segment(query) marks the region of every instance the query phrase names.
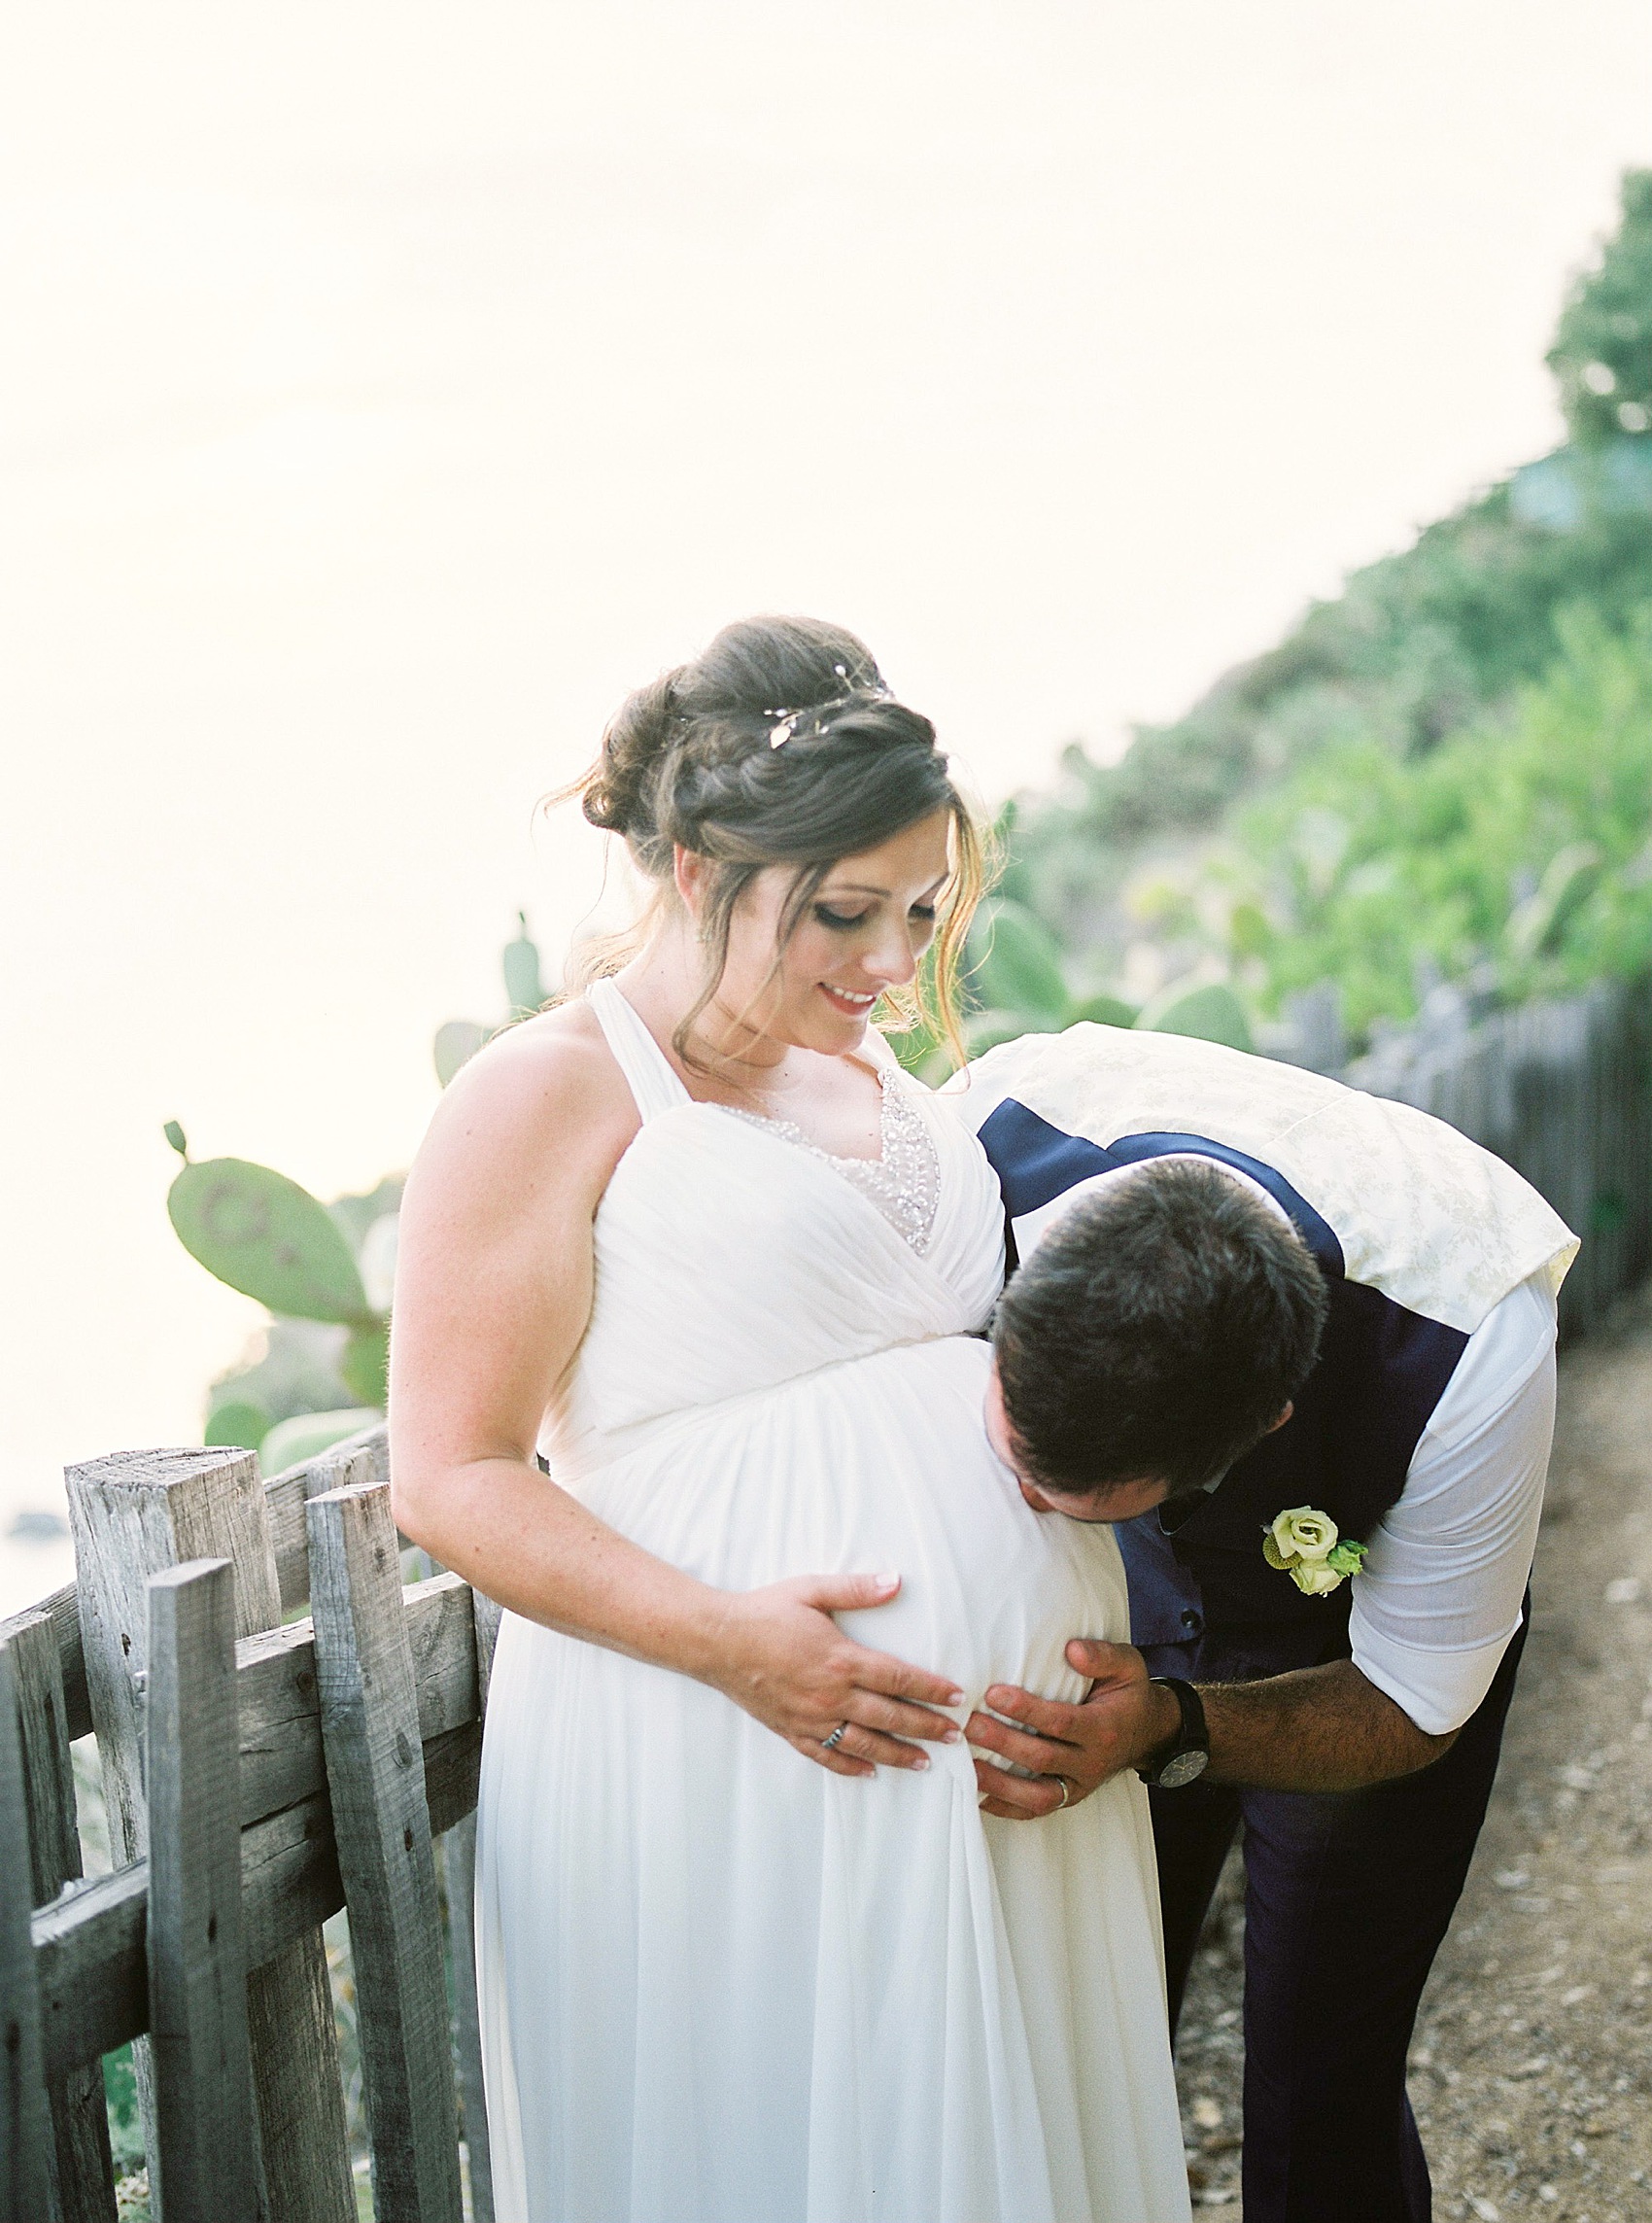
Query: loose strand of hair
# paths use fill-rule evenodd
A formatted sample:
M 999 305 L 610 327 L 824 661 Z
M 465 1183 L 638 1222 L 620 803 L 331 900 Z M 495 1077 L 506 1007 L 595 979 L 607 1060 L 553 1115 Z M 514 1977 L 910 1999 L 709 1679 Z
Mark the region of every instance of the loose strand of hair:
M 961 995 L 965 945 L 975 912 L 996 877 L 998 858 L 993 835 L 960 798 L 955 798 L 951 813 L 955 852 L 950 879 L 941 897 L 941 921 L 931 948 L 914 981 L 907 988 L 886 991 L 883 1001 L 898 1019 L 901 1032 L 922 1027 L 946 1049 L 956 1072 L 968 1064 L 968 1050 L 963 1036 Z
M 697 1024 L 712 1002 L 726 969 L 733 915 L 740 897 L 761 868 L 755 864 L 734 867 L 717 890 L 699 927 L 700 941 L 708 954 L 696 997 L 672 1032 L 672 1047 L 683 1066 L 708 1077 L 718 1077 L 716 1059 L 704 1056 L 693 1041 Z

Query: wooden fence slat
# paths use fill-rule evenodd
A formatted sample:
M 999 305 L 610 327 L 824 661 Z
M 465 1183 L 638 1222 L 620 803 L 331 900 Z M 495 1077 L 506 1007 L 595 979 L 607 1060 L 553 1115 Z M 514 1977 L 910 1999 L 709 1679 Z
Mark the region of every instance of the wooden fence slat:
M 307 1618 L 241 1640 L 237 1655 L 243 1824 L 250 1824 L 310 1795 L 326 1784 L 311 1620 Z M 477 1668 L 470 1593 L 458 1575 L 446 1574 L 403 1590 L 406 1624 L 415 1661 L 421 1737 L 426 1743 L 443 1731 L 478 1718 Z
M 16 1629 L 44 1615 L 51 1620 L 58 1652 L 60 1681 L 64 1698 L 66 1736 L 70 1742 L 90 1733 L 92 1727 L 86 1689 L 79 1624 L 77 1588 L 73 1582 L 47 1596 L 22 1612 L 0 1621 L 0 1642 L 6 1641 Z
M 494 2210 L 489 2137 L 481 2050 L 474 1931 L 475 1814 L 472 1807 L 462 1825 L 456 1826 L 443 1841 L 456 2002 L 455 2045 L 475 2223 L 493 2223 Z M 478 1720 L 485 1719 L 488 1689 L 502 1610 L 498 1602 L 473 1589 L 470 1602 L 474 1627 Z
M 310 1498 L 337 1487 L 363 1482 L 383 1482 L 389 1479 L 388 1431 L 382 1422 L 334 1445 L 308 1462 L 287 1470 L 264 1485 L 283 1610 L 288 1611 L 309 1599 L 308 1543 L 305 1507 Z
M 48 1611 L 15 1617 L 7 1643 L 13 1658 L 31 1851 L 32 1902 L 37 1908 L 54 1901 L 66 1885 L 81 1879 L 82 1859 L 57 1635 Z M 100 2061 L 82 2063 L 49 2080 L 52 2141 L 50 2215 L 52 2223 L 115 2223 L 117 2206 L 106 2098 Z
M 472 2223 L 494 2223 L 490 2144 L 481 2051 L 474 1930 L 474 1878 L 476 1817 L 472 1810 L 441 1839 L 454 1992 L 454 2051 L 469 2181 Z
M 488 1688 L 502 1609 L 498 1602 L 477 1591 L 471 1591 L 471 1607 L 474 1623 L 478 1703 L 478 1717 L 485 1717 Z
M 28 1816 L 15 1670 L 10 1645 L 0 1646 L 0 1879 L 11 1879 L 11 1888 L 0 1890 L 0 2223 L 37 2223 L 49 2213 L 52 2136 L 45 2081 L 45 2059 L 28 1894 L 17 1885 L 31 1872 Z
M 1424 1026 L 1389 1034 L 1341 1076 L 1348 1084 L 1440 1116 L 1506 1162 L 1543 1196 L 1584 1241 L 1560 1296 L 1560 1325 L 1566 1337 L 1585 1330 L 1652 1265 L 1652 978 L 1631 984 L 1600 982 L 1578 995 L 1492 1013 L 1458 1036 L 1443 1040 Z
M 140 1861 L 83 1885 L 34 1916 L 33 1929 L 49 2075 L 96 2058 L 135 2037 L 147 2028 L 147 1998 L 144 1949 L 147 1916 L 147 1862 Z M 323 1792 L 242 1832 L 243 1939 L 249 1969 L 256 1971 L 345 1905 L 327 1793 Z M 448 1829 L 475 1807 L 480 1751 L 479 1723 L 469 1722 L 428 1741 L 423 1752 L 432 1834 Z
M 148 1850 L 141 1770 L 142 1729 L 138 1678 L 147 1666 L 147 1577 L 195 1558 L 226 1556 L 234 1566 L 237 1623 L 243 1636 L 280 1621 L 280 1594 L 265 1500 L 252 1453 L 192 1448 L 120 1453 L 66 1470 L 79 1577 L 78 1596 L 87 1685 L 104 1775 L 116 1858 L 134 1861 Z M 262 2150 L 273 2223 L 357 2223 L 335 2032 L 322 1936 L 318 1928 L 302 1933 L 250 1977 L 248 2005 Z M 154 2122 L 147 2044 L 133 2047 L 147 2132 Z
M 439 1935 L 439 1916 L 413 1660 L 402 1601 L 397 1539 L 386 1482 L 340 1488 L 309 1500 L 310 1580 L 317 1672 L 334 1829 L 345 1887 L 356 1973 L 358 2026 L 373 2154 L 374 2206 L 381 2223 L 463 2223 L 456 2105 Z
M 191 1561 L 149 1580 L 146 1770 L 149 1837 L 148 1920 L 149 2002 L 157 2139 L 150 2158 L 151 2195 L 165 2223 L 258 2223 L 266 2213 L 258 2155 L 241 1927 L 234 1653 L 234 1580 L 228 1560 Z
M 85 1883 L 34 1916 L 32 1929 L 48 2079 L 81 2065 L 97 2063 L 102 2055 L 129 2041 L 144 2030 L 148 2017 L 145 1944 L 147 1929 L 147 1863 L 140 1862 Z
M 72 1765 L 67 1739 L 58 1650 L 50 1615 L 39 1611 L 15 1617 L 7 1639 L 13 1657 L 25 1789 L 30 1824 L 32 1903 L 37 1907 L 55 1897 L 65 1882 L 80 1878 L 82 1867 Z

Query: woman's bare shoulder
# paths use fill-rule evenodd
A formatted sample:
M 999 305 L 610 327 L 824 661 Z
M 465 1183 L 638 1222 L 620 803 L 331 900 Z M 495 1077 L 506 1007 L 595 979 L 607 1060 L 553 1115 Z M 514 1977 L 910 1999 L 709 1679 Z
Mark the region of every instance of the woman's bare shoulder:
M 421 1156 L 422 1164 L 480 1179 L 504 1174 L 517 1197 L 547 1184 L 601 1191 L 638 1129 L 638 1116 L 628 1085 L 587 1002 L 572 1000 L 508 1028 L 478 1052 L 452 1080 L 433 1118 Z

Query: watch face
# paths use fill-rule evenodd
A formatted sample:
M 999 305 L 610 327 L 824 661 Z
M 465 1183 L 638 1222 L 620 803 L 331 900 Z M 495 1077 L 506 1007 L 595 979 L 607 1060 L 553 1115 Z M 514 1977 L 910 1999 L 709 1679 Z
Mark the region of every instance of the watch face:
M 1153 1780 L 1157 1787 L 1172 1789 L 1182 1788 L 1196 1780 L 1205 1771 L 1209 1761 L 1209 1753 L 1201 1749 L 1194 1749 L 1174 1754 L 1164 1765 Z

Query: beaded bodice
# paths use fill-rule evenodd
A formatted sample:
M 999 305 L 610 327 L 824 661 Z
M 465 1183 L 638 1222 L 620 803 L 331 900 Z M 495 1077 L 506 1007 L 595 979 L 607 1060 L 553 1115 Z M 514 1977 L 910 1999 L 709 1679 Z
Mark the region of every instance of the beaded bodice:
M 642 1125 L 617 1164 L 594 1217 L 594 1305 L 576 1362 L 547 1418 L 539 1446 L 561 1478 L 589 1475 L 636 1449 L 649 1431 L 721 1425 L 716 1416 L 750 1397 L 900 1346 L 981 1331 L 1003 1283 L 1003 1200 L 983 1152 L 946 1108 L 934 1104 L 870 1029 L 864 1059 L 880 1075 L 880 1159 L 841 1161 L 767 1118 L 740 1117 L 734 1107 L 696 1100 L 615 983 L 599 979 L 587 997 L 635 1097 Z
M 939 1160 L 930 1130 L 908 1094 L 905 1076 L 898 1071 L 880 1070 L 880 1156 L 875 1160 L 837 1156 L 816 1145 L 791 1121 L 726 1106 L 733 1116 L 781 1135 L 837 1171 L 864 1195 L 919 1257 L 926 1253 L 933 1231 L 940 1191 Z

